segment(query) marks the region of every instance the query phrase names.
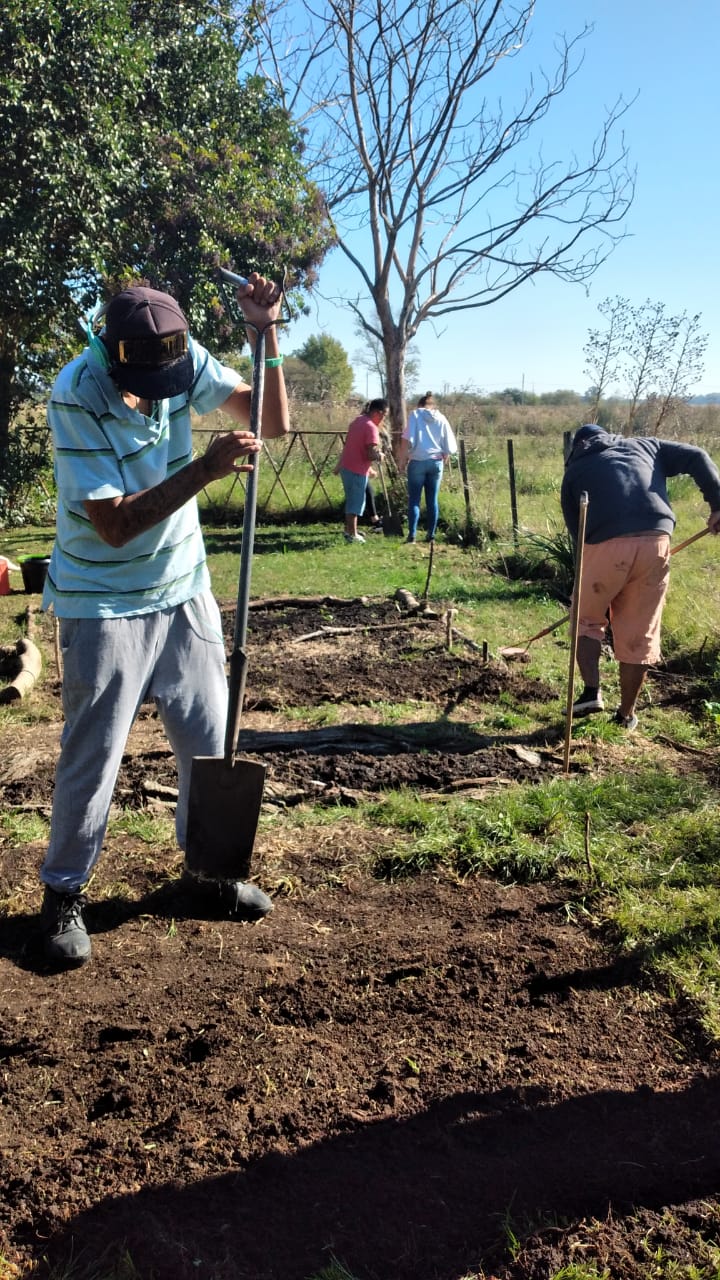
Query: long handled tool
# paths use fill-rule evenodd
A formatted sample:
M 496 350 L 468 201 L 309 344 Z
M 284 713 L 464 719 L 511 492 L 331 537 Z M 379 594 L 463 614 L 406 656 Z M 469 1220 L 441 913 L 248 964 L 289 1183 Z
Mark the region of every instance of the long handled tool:
M 191 772 L 185 862 L 190 871 L 211 879 L 243 880 L 248 876 L 262 800 L 266 770 L 263 764 L 236 756 L 247 670 L 246 646 L 260 453 L 254 455 L 252 471 L 247 474 L 243 523 L 238 595 L 233 644 L 229 667 L 229 693 L 223 757 L 193 757 Z M 250 427 L 257 440 L 261 439 L 262 409 L 265 366 L 265 333 L 256 329 L 257 337 L 254 355 Z M 222 275 L 229 284 L 240 285 L 247 281 L 224 270 Z
M 588 502 L 588 492 L 583 491 L 580 497 L 578 531 L 576 546 L 575 574 L 571 612 L 571 636 L 564 749 L 564 774 L 568 775 L 573 712 L 575 670 L 578 640 L 580 611 L 580 598 Z
M 385 514 L 382 521 L 383 533 L 387 535 L 403 536 L 404 530 L 402 516 L 398 513 L 393 513 L 391 506 L 382 462 L 378 461 L 377 465 L 383 492 L 385 507 Z
M 566 614 L 559 619 L 535 634 L 526 641 L 524 645 L 501 647 L 498 651 L 499 655 L 507 659 L 523 659 L 531 644 L 558 629 L 569 621 L 570 614 Z M 705 527 L 694 534 L 688 537 L 671 549 L 670 555 L 673 556 L 709 533 L 709 527 Z

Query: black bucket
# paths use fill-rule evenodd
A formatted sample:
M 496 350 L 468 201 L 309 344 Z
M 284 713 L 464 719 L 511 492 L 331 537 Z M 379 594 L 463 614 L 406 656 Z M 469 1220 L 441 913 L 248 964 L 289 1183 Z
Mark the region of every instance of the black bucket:
M 25 594 L 31 594 L 42 593 L 47 575 L 51 557 L 45 556 L 26 556 L 20 562 Z

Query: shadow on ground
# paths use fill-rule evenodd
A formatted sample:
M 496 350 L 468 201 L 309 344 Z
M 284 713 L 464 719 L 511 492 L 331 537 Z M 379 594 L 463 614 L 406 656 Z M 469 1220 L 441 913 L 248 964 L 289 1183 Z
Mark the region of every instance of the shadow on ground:
M 720 1169 L 719 1082 L 707 1079 L 680 1093 L 657 1093 L 646 1087 L 631 1093 L 600 1091 L 552 1105 L 537 1088 L 454 1095 L 405 1120 L 380 1120 L 291 1155 L 270 1155 L 253 1164 L 191 1185 L 148 1187 L 135 1194 L 108 1199 L 70 1223 L 49 1242 L 48 1258 L 61 1259 L 84 1249 L 97 1258 L 110 1243 L 124 1240 L 139 1275 L 164 1280 L 307 1280 L 335 1255 L 361 1280 L 459 1280 L 504 1252 L 504 1224 L 519 1238 L 531 1227 L 591 1216 L 602 1220 L 611 1199 L 615 1213 L 716 1194 Z M 44 1262 L 32 1274 L 37 1280 L 48 1275 Z

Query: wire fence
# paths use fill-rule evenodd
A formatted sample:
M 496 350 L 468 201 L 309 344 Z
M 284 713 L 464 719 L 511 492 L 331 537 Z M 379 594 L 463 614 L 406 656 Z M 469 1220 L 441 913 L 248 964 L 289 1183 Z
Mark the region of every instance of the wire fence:
M 314 519 L 335 518 L 342 509 L 344 498 L 338 465 L 346 435 L 345 430 L 321 429 L 291 429 L 287 435 L 275 440 L 263 440 L 256 507 L 260 516 L 303 522 Z M 54 518 L 55 488 L 52 476 L 52 451 L 50 431 L 46 423 L 16 427 L 17 437 L 21 444 L 15 455 L 24 460 L 24 472 L 13 486 L 16 511 L 27 509 L 27 523 L 33 522 L 30 507 L 41 508 L 44 519 Z M 245 499 L 245 473 L 235 473 L 223 480 L 215 481 L 198 494 L 202 517 L 213 524 L 242 510 Z M 404 484 L 390 450 L 385 449 L 384 476 L 392 507 L 405 506 Z M 193 446 L 196 457 L 203 453 L 212 439 L 226 430 L 226 426 L 195 423 L 193 427 Z M 446 482 L 451 489 L 460 489 L 460 477 L 457 463 L 451 460 L 446 466 Z

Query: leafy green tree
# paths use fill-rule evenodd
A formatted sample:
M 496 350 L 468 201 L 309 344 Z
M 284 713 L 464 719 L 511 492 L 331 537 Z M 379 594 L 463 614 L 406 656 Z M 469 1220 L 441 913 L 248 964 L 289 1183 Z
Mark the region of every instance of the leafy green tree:
M 345 401 L 352 391 L 353 381 L 353 371 L 346 352 L 341 343 L 329 335 L 312 335 L 306 342 L 303 347 L 294 353 L 313 373 L 313 377 L 307 388 L 307 398 L 318 401 L 330 399 L 337 401 Z
M 320 191 L 306 178 L 303 166 L 303 140 L 273 89 L 256 74 L 238 84 L 238 64 L 251 37 L 232 5 L 217 5 L 216 0 L 185 0 L 181 3 L 136 0 L 133 9 L 133 28 L 151 44 L 155 55 L 143 84 L 138 105 L 140 153 L 152 155 L 152 165 L 143 164 L 124 194 L 120 232 L 106 261 L 107 273 L 119 283 L 142 276 L 171 291 L 181 300 L 196 335 L 222 349 L 237 345 L 238 335 L 213 281 L 216 264 L 229 264 L 244 275 L 255 269 L 281 279 L 287 271 L 287 285 L 310 284 L 331 238 Z
M 128 106 L 139 88 L 150 55 L 139 45 L 134 54 L 124 39 L 128 21 L 126 5 L 99 0 L 63 4 L 34 0 L 6 0 L 0 32 L 0 131 L 4 140 L 0 156 L 0 450 L 15 406 L 40 381 L 48 366 L 67 353 L 75 329 L 68 280 L 93 277 L 101 244 L 112 233 L 114 196 L 130 164 L 129 138 L 134 128 Z
M 308 286 L 331 238 L 319 192 L 304 174 L 302 136 L 272 90 L 258 77 L 238 78 L 252 32 L 243 15 L 220 0 L 6 0 L 0 36 L 0 127 L 4 141 L 0 173 L 0 452 L 16 405 L 78 346 L 77 313 L 116 286 L 139 280 L 173 290 L 188 314 L 195 334 L 223 350 L 238 346 L 238 337 L 213 280 L 216 265 L 228 263 L 244 274 L 256 268 L 280 276 L 287 268 L 292 286 Z

